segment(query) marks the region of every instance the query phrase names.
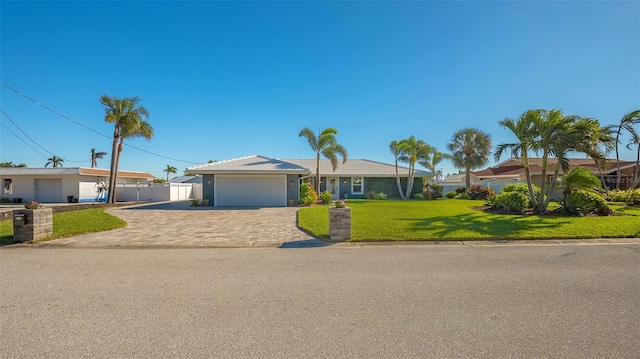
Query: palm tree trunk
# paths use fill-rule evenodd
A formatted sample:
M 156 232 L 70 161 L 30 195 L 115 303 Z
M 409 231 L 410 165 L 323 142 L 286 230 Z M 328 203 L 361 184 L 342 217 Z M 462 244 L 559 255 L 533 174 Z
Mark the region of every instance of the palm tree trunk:
M 115 127 L 113 138 L 111 162 L 109 179 L 108 186 L 108 196 L 107 203 L 114 203 L 113 198 L 113 194 L 115 190 L 115 186 L 116 170 L 117 166 L 116 164 L 118 160 L 117 156 L 118 156 L 117 148 L 119 136 L 119 129 L 117 125 Z
M 640 164 L 640 141 L 638 144 L 637 156 L 636 165 L 634 171 L 634 179 L 632 185 L 629 189 L 635 189 L 638 184 L 640 184 L 639 172 Z
M 524 148 L 522 156 L 523 160 L 523 164 L 525 171 L 525 177 L 527 182 L 529 193 L 531 199 L 532 207 L 535 209 L 537 206 L 537 199 L 533 190 L 533 186 L 530 171 L 528 160 L 528 156 L 526 152 L 526 148 Z
M 112 199 L 114 201 L 111 203 L 115 203 L 117 201 L 116 194 L 117 175 L 119 166 L 119 160 L 121 153 L 123 149 L 123 144 L 124 138 L 122 137 L 121 136 L 119 145 L 117 151 L 117 155 L 116 159 L 115 168 L 114 185 L 114 191 Z
M 617 170 L 617 174 L 616 189 L 620 189 L 621 175 L 621 168 L 619 154 L 619 150 L 618 146 L 619 142 L 619 138 L 622 127 L 622 123 L 617 131 L 616 140 L 615 150 L 616 152 Z
M 414 180 L 414 169 L 415 163 L 410 163 L 408 176 L 407 183 L 407 189 L 405 197 L 402 199 L 409 199 L 411 194 L 412 189 Z
M 547 211 L 545 210 L 547 209 L 551 199 L 551 195 L 556 188 L 558 175 L 559 175 L 560 165 L 560 161 L 558 161 L 549 187 L 549 194 L 544 202 L 543 209 L 543 211 Z
M 547 188 L 546 187 L 546 174 L 548 154 L 547 149 L 543 150 L 542 165 L 542 182 L 540 188 L 541 186 L 541 197 L 539 202 L 538 203 L 538 208 L 535 210 L 539 213 L 542 213 L 544 210 L 545 195 L 549 196 L 546 192 Z
M 316 185 L 317 189 L 316 191 L 318 196 L 320 195 L 321 181 L 319 167 L 320 156 L 320 152 L 318 151 L 317 155 L 316 170 Z
M 465 182 L 467 190 L 471 185 L 470 174 L 470 165 L 466 165 L 465 168 Z
M 395 166 L 396 178 L 396 182 L 399 194 L 402 200 L 403 199 L 404 201 L 405 197 L 403 191 L 402 192 L 401 182 L 398 169 L 398 165 L 397 156 L 396 157 Z

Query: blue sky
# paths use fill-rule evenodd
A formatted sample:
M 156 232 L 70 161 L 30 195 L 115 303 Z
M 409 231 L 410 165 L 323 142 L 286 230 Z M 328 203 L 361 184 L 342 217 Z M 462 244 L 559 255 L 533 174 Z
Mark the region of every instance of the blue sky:
M 494 144 L 514 141 L 511 134 L 496 124 L 505 117 L 515 118 L 530 108 L 562 108 L 565 113 L 597 118 L 604 124 L 614 124 L 626 113 L 640 108 L 640 7 L 639 1 L 583 2 L 86 2 L 1 2 L 1 81 L 97 132 L 111 136 L 113 128 L 104 122 L 104 111 L 97 98 L 102 94 L 119 97 L 140 96 L 156 132 L 152 140 L 134 139 L 127 143 L 168 159 L 130 148 L 123 150 L 120 169 L 147 171 L 161 178 L 168 163 L 181 171 L 191 165 L 259 153 L 274 158 L 310 158 L 314 155 L 298 133 L 305 125 L 317 131 L 330 126 L 339 129 L 338 141 L 348 149 L 350 158 L 364 158 L 392 163 L 388 142 L 414 135 L 443 151 L 455 130 L 474 126 L 491 134 Z M 110 152 L 111 140 L 70 122 L 2 87 L 1 107 L 19 127 L 45 149 L 67 160 L 64 166 L 90 166 L 90 148 Z M 2 116 L 0 160 L 42 168 L 50 155 L 25 137 L 6 117 Z M 451 163 L 442 163 L 443 173 L 455 172 Z M 100 168 L 109 168 L 109 155 L 98 163 Z M 7 128 L 42 153 L 36 152 L 11 133 Z M 624 159 L 635 159 L 634 152 L 624 151 Z

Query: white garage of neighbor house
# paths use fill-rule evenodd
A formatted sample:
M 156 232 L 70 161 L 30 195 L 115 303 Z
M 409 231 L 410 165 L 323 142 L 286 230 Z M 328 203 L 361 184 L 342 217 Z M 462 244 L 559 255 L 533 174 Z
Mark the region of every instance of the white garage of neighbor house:
M 64 168 L 60 167 L 50 168 L 3 167 L 0 171 L 0 176 L 2 183 L 2 197 L 12 202 L 27 202 L 33 200 L 43 203 L 66 203 L 70 200 L 81 202 L 93 202 L 98 200 L 99 195 L 97 183 L 104 181 L 108 182 L 110 170 L 104 169 L 76 167 Z M 147 172 L 118 171 L 117 184 L 130 183 L 146 183 L 155 177 Z
M 218 207 L 272 207 L 287 206 L 288 199 L 293 199 L 296 205 L 299 200 L 299 190 L 301 182 L 314 182 L 316 160 L 308 159 L 275 159 L 259 155 L 244 157 L 187 168 L 188 173 L 202 175 L 203 195 L 211 200 L 212 205 Z M 342 161 L 334 172 L 328 160 L 322 159 L 320 163 L 321 179 L 321 191 L 329 191 L 334 199 L 343 198 L 363 198 L 370 184 L 374 188 L 374 182 L 386 181 L 391 183 L 390 189 L 397 191 L 395 183 L 395 166 L 379 162 L 361 159 L 350 159 L 343 165 Z M 431 172 L 416 170 L 415 175 L 418 180 L 431 176 Z M 408 168 L 398 167 L 400 175 L 406 181 Z M 419 192 L 423 186 L 414 184 Z

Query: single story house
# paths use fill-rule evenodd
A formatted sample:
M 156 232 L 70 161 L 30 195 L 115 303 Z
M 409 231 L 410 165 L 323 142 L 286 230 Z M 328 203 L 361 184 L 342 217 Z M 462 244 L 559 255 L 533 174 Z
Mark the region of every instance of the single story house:
M 526 181 L 526 177 L 524 168 L 521 158 L 510 158 L 493 167 L 474 172 L 472 173 L 487 185 L 494 187 L 493 185 L 501 187 L 510 182 L 522 182 Z M 637 165 L 635 161 L 620 161 L 621 173 L 621 189 L 625 189 L 629 188 L 633 181 L 634 171 Z M 602 172 L 606 187 L 610 189 L 616 187 L 617 177 L 617 161 L 614 159 L 609 159 L 606 166 Z M 591 158 L 569 158 L 569 168 L 582 167 L 588 169 L 596 176 L 600 179 L 600 173 L 596 164 Z M 537 185 L 542 185 L 542 158 L 529 158 L 529 164 L 532 182 Z M 557 162 L 557 158 L 549 158 L 547 166 L 546 178 L 547 184 L 551 181 L 555 168 Z M 560 175 L 564 174 L 561 169 Z
M 186 172 L 203 175 L 203 196 L 210 199 L 213 206 L 286 206 L 288 198 L 293 198 L 296 204 L 299 200 L 299 189 L 303 182 L 315 183 L 316 159 L 275 159 L 260 155 L 252 155 L 244 157 L 200 165 L 188 168 Z M 397 191 L 395 181 L 395 165 L 363 159 L 350 159 L 345 163 L 340 162 L 335 172 L 328 159 L 320 159 L 321 191 L 329 191 L 334 199 L 363 198 L 367 191 L 384 192 L 394 198 Z M 422 192 L 422 180 L 433 175 L 427 171 L 416 170 L 415 175 L 418 183 L 416 191 Z M 398 166 L 399 172 L 405 183 L 409 168 Z
M 58 203 L 69 202 L 69 199 L 80 202 L 95 202 L 107 193 L 98 191 L 98 182 L 108 182 L 110 170 L 106 169 L 75 167 L 36 168 L 20 167 L 1 167 L 0 176 L 3 188 L 1 196 L 13 202 L 27 202 L 33 200 L 43 203 Z M 155 177 L 148 172 L 118 171 L 117 178 L 117 184 L 132 183 L 146 183 Z

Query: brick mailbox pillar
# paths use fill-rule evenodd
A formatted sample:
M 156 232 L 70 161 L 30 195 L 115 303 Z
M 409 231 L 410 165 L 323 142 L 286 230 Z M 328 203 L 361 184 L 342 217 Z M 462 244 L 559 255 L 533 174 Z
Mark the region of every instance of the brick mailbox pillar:
M 52 234 L 53 233 L 52 208 L 41 208 L 37 209 L 29 209 L 13 210 L 13 223 L 14 231 L 13 242 L 28 242 L 40 239 Z
M 351 208 L 329 208 L 329 215 L 330 237 L 331 240 L 341 241 L 350 239 L 351 235 Z

